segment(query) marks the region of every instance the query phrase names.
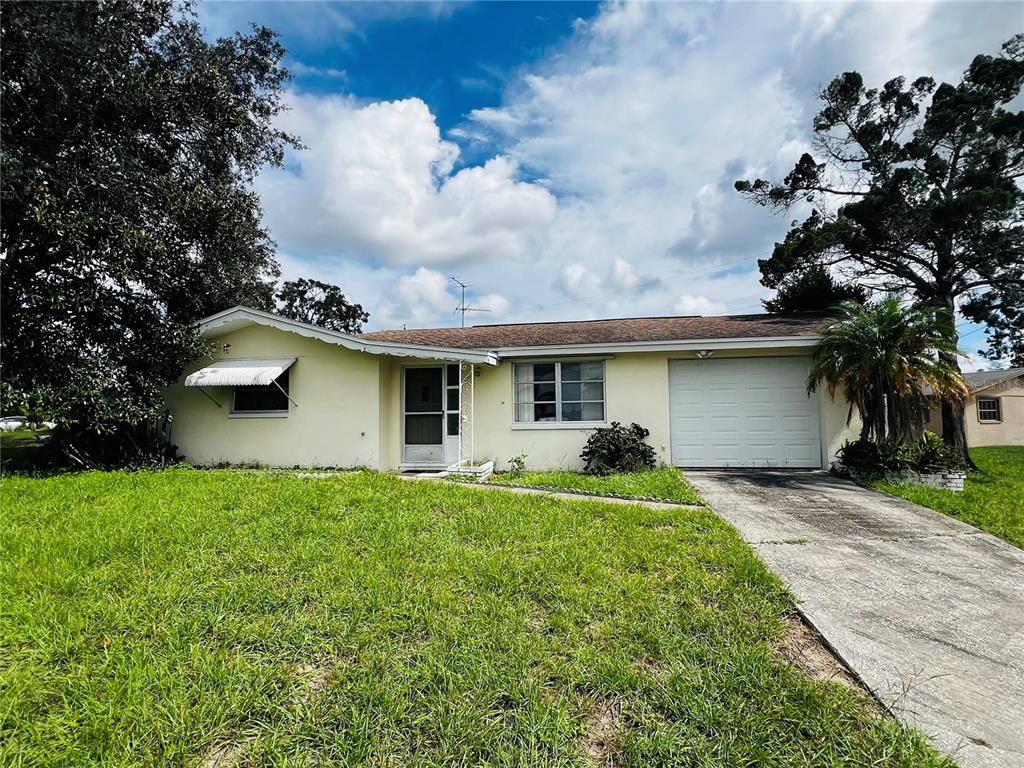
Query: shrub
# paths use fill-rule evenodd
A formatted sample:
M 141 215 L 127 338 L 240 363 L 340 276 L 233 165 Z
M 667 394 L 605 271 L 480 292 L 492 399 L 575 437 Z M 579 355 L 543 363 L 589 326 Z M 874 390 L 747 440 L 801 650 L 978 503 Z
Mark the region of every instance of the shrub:
M 837 458 L 852 473 L 868 477 L 883 475 L 888 472 L 897 472 L 909 469 L 921 472 L 964 469 L 964 463 L 956 451 L 942 441 L 942 437 L 926 431 L 918 441 L 908 444 L 880 444 L 862 439 L 852 443 L 848 442 L 837 452 Z
M 609 427 L 596 429 L 589 438 L 580 456 L 584 463 L 584 471 L 589 474 L 600 475 L 646 471 L 655 468 L 656 460 L 655 450 L 644 441 L 649 434 L 648 430 L 635 423 L 626 428 L 618 422 L 613 422 Z
M 916 443 L 906 447 L 905 458 L 914 469 L 923 472 L 949 470 L 960 470 L 965 468 L 965 464 L 960 454 L 942 440 L 940 436 L 934 433 L 926 431 Z

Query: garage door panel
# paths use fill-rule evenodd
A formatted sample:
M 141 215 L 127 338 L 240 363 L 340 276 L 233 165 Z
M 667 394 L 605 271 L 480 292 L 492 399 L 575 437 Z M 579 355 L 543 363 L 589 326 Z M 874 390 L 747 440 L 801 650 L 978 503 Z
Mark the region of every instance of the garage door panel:
M 804 357 L 670 361 L 670 420 L 673 463 L 680 466 L 816 467 L 821 466 L 818 403 L 805 392 L 808 360 Z

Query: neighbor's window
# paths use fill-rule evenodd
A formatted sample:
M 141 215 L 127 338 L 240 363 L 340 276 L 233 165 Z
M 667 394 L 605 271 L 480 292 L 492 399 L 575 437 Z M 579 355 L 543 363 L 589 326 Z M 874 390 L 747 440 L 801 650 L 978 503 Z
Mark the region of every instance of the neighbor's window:
M 979 420 L 983 422 L 1001 421 L 1000 400 L 997 398 L 978 398 L 977 404 Z
M 515 422 L 520 423 L 557 422 L 604 422 L 605 415 L 604 362 L 583 362 L 518 363 L 514 365 L 515 408 Z
M 289 387 L 289 371 L 285 370 L 272 384 L 264 386 L 240 386 L 234 388 L 234 398 L 233 413 L 287 413 L 289 404 L 287 395 Z

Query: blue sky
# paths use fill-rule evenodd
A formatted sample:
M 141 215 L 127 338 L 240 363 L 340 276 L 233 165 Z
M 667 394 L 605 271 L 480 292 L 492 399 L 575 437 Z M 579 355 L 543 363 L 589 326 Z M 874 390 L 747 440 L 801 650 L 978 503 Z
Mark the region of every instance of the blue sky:
M 994 52 L 1021 22 L 1015 3 L 654 3 L 413 3 L 205 2 L 197 10 L 210 38 L 260 22 L 280 32 L 294 77 L 282 126 L 300 135 L 308 148 L 289 157 L 286 169 L 266 170 L 256 184 L 287 277 L 310 276 L 336 283 L 371 311 L 371 327 L 453 324 L 456 296 L 450 275 L 470 281 L 473 304 L 492 310 L 477 322 L 669 314 L 716 314 L 760 311 L 760 299 L 771 293 L 759 285 L 756 263 L 786 231 L 789 216 L 774 216 L 737 198 L 731 187 L 736 178 L 784 173 L 808 146 L 815 89 L 840 72 L 856 68 L 873 84 L 898 74 L 954 80 L 977 52 Z M 983 335 L 966 325 L 963 346 L 975 350 Z

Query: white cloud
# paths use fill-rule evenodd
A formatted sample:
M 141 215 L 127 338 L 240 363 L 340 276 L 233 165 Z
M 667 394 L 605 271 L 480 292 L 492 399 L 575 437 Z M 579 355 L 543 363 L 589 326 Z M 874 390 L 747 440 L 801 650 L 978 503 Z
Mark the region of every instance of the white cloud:
M 726 306 L 721 303 L 712 301 L 704 296 L 696 296 L 687 294 L 683 294 L 678 297 L 673 305 L 673 309 L 677 314 L 684 315 L 711 315 L 726 313 Z
M 341 80 L 347 79 L 348 75 L 345 70 L 328 67 L 320 67 L 309 65 L 297 60 L 285 61 L 285 66 L 292 75 L 296 77 L 318 77 Z
M 410 320 L 419 324 L 434 324 L 440 322 L 447 325 L 457 324 L 456 309 L 462 299 L 450 278 L 439 272 L 425 267 L 420 267 L 414 273 L 398 276 L 394 283 L 394 296 L 386 298 L 380 303 L 378 325 L 396 325 Z M 503 295 L 492 293 L 473 298 L 471 294 L 467 295 L 467 305 L 499 316 L 509 309 L 509 302 Z
M 731 187 L 736 178 L 783 175 L 809 143 L 816 89 L 840 72 L 857 68 L 873 86 L 897 74 L 955 79 L 977 52 L 994 51 L 1019 23 L 1016 6 L 997 3 L 642 4 L 613 2 L 602 6 L 596 18 L 575 23 L 566 42 L 507 82 L 502 105 L 472 110 L 466 122 L 443 137 L 425 104 L 417 99 L 368 105 L 346 97 L 293 96 L 285 128 L 299 134 L 311 149 L 294 157 L 299 173 L 270 172 L 258 182 L 273 234 L 288 253 L 318 254 L 314 262 L 369 306 L 373 325 L 448 322 L 458 298 L 447 289 L 441 265 L 459 264 L 459 273 L 485 293 L 501 291 L 494 313 L 514 321 L 624 315 L 758 311 L 767 291 L 759 285 L 756 264 L 786 232 L 792 216 L 775 216 L 739 198 Z M 489 161 L 462 168 L 456 139 Z
M 433 116 L 423 101 L 416 99 L 360 105 L 352 98 L 302 95 L 290 94 L 291 111 L 282 121 L 283 127 L 299 135 L 308 149 L 295 153 L 286 169 L 275 169 L 263 174 L 257 183 L 273 234 L 293 250 L 342 252 L 357 259 L 372 259 L 389 266 L 455 264 L 475 260 L 518 259 L 542 237 L 556 210 L 556 200 L 543 186 L 519 181 L 517 163 L 507 156 L 495 156 L 482 165 L 453 170 L 460 153 L 458 145 L 442 139 Z

